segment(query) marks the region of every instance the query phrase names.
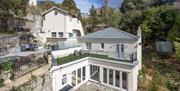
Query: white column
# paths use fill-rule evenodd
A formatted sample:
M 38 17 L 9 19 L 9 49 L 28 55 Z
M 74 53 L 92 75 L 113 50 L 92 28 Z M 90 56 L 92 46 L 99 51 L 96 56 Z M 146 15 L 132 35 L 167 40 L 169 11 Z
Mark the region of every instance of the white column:
M 119 73 L 120 79 L 120 88 L 122 88 L 122 72 Z
M 86 68 L 86 74 L 85 77 L 86 75 L 86 80 L 89 80 L 90 78 L 90 65 L 87 65 Z
M 104 68 L 100 67 L 100 81 L 102 84 L 103 80 L 103 69 Z
M 115 74 L 115 70 L 113 70 L 113 86 L 115 86 L 116 78 Z
M 109 69 L 107 69 L 107 84 L 109 84 Z
M 76 87 L 78 84 L 78 70 L 76 68 Z
M 72 85 L 72 73 L 73 72 L 69 73 L 67 77 L 68 79 L 68 84 Z
M 81 68 L 81 83 L 83 80 L 83 68 Z
M 133 77 L 132 73 L 127 73 L 127 91 L 133 91 Z

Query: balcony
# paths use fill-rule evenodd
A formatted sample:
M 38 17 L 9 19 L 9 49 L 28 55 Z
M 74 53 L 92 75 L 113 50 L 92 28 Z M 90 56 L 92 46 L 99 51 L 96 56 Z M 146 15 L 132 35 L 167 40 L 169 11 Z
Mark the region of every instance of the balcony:
M 78 52 L 76 52 L 73 54 L 68 55 L 68 56 L 57 58 L 57 64 L 60 65 L 74 61 L 80 59 L 87 57 L 97 58 L 104 59 L 108 59 L 114 61 L 118 61 L 130 63 L 133 63 L 137 61 L 137 58 L 132 55 L 134 54 L 130 53 L 123 53 L 122 55 L 122 53 L 107 51 L 98 51 L 86 50 L 82 50 Z

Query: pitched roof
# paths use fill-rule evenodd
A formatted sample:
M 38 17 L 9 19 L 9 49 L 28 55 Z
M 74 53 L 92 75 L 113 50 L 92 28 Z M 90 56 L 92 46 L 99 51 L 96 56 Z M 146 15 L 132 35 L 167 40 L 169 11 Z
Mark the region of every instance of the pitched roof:
M 53 6 L 53 7 L 49 9 L 42 13 L 42 15 L 44 15 L 55 9 L 68 14 L 70 12 L 66 12 L 68 11 L 62 9 L 55 6 Z
M 103 29 L 105 30 L 100 30 L 96 32 L 86 35 L 80 38 L 138 38 L 138 37 L 134 35 L 118 29 L 116 28 L 110 27 L 108 28 Z
M 133 41 L 137 41 L 138 39 L 138 37 L 134 35 L 118 29 L 113 27 L 108 27 L 110 28 L 106 28 L 102 30 L 100 30 L 96 32 L 83 36 L 78 39 L 81 41 L 83 41 L 83 39 L 89 40 L 88 39 L 91 41 L 94 39 L 96 39 L 96 41 L 101 39 L 101 40 L 105 41 L 103 40 L 108 40 L 112 39 L 110 40 L 114 39 L 116 41 L 121 41 L 125 42 L 128 41 L 126 42 L 131 41 L 132 42 Z

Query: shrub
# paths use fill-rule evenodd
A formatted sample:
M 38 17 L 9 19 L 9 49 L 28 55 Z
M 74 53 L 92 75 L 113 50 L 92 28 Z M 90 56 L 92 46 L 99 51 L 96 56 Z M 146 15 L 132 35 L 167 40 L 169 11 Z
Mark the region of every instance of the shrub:
M 175 47 L 176 51 L 175 56 L 176 56 L 176 60 L 180 60 L 180 43 L 176 42 L 175 43 Z
M 4 72 L 5 71 L 12 70 L 12 66 L 11 68 L 12 64 L 12 62 L 8 61 L 6 62 L 5 62 L 1 64 L 0 65 L 0 66 Z
M 0 79 L 0 86 L 1 88 L 4 84 L 4 79 Z
M 158 91 L 158 87 L 153 81 L 150 86 L 149 91 Z

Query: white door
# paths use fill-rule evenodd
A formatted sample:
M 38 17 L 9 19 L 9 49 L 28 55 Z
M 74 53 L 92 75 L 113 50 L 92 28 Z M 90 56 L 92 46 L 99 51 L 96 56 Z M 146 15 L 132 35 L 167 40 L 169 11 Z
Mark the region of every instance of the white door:
M 117 44 L 116 46 L 117 54 L 117 58 L 120 59 L 124 59 L 124 44 Z

